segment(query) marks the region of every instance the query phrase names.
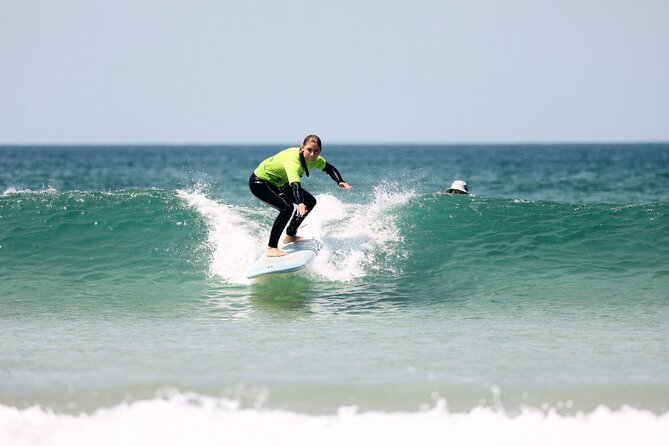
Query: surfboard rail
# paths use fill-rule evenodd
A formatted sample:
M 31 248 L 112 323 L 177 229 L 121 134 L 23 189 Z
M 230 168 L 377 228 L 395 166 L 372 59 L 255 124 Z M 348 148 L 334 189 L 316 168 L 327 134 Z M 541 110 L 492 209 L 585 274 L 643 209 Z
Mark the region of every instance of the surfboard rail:
M 281 249 L 289 253 L 288 255 L 277 257 L 267 257 L 263 252 L 246 273 L 246 278 L 251 279 L 267 275 L 290 273 L 303 269 L 316 255 L 320 247 L 320 242 L 316 239 L 307 239 L 290 243 L 282 246 Z

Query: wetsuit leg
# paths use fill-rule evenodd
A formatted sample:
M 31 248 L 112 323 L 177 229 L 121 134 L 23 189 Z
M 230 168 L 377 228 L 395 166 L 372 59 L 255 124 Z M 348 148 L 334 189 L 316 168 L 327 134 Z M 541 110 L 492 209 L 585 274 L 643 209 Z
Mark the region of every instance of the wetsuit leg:
M 253 195 L 262 201 L 279 210 L 279 214 L 275 220 L 271 231 L 268 246 L 272 248 L 277 248 L 279 239 L 290 218 L 293 208 L 293 204 L 287 196 L 278 188 L 270 183 L 252 174 L 249 180 L 249 187 Z
M 297 212 L 294 213 L 289 225 L 286 230 L 286 234 L 290 236 L 295 236 L 297 232 L 298 228 L 302 222 L 306 217 L 313 209 L 318 201 L 309 192 L 303 189 L 303 195 L 306 207 L 307 207 L 307 213 L 302 216 L 298 216 Z

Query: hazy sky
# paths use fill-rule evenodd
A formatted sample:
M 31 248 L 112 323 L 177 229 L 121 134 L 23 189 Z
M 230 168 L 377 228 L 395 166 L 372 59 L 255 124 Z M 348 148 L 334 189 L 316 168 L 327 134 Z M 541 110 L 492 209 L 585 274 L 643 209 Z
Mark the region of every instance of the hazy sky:
M 583 141 L 669 141 L 669 0 L 331 0 L 0 0 L 0 143 L 255 143 L 300 141 L 305 134 L 316 132 L 327 142 L 542 142 Z

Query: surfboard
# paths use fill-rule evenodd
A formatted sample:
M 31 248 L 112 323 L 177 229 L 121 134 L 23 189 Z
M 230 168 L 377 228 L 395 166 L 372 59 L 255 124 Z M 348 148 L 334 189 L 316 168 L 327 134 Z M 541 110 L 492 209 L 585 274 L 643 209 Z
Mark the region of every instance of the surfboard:
M 315 239 L 304 239 L 281 246 L 281 249 L 289 253 L 288 255 L 279 257 L 267 257 L 264 252 L 255 262 L 247 272 L 246 277 L 250 279 L 272 274 L 291 273 L 303 269 L 316 255 L 320 247 L 320 242 Z

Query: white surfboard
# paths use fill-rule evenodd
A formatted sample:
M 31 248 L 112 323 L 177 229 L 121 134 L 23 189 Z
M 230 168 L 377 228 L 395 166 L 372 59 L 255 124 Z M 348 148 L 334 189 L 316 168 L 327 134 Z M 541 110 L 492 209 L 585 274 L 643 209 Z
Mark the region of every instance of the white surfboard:
M 282 250 L 290 253 L 286 256 L 274 257 L 268 257 L 263 253 L 256 261 L 247 272 L 246 277 L 250 279 L 256 278 L 262 276 L 274 274 L 295 272 L 305 267 L 314 258 L 320 247 L 320 242 L 315 239 L 306 239 L 280 246 Z

